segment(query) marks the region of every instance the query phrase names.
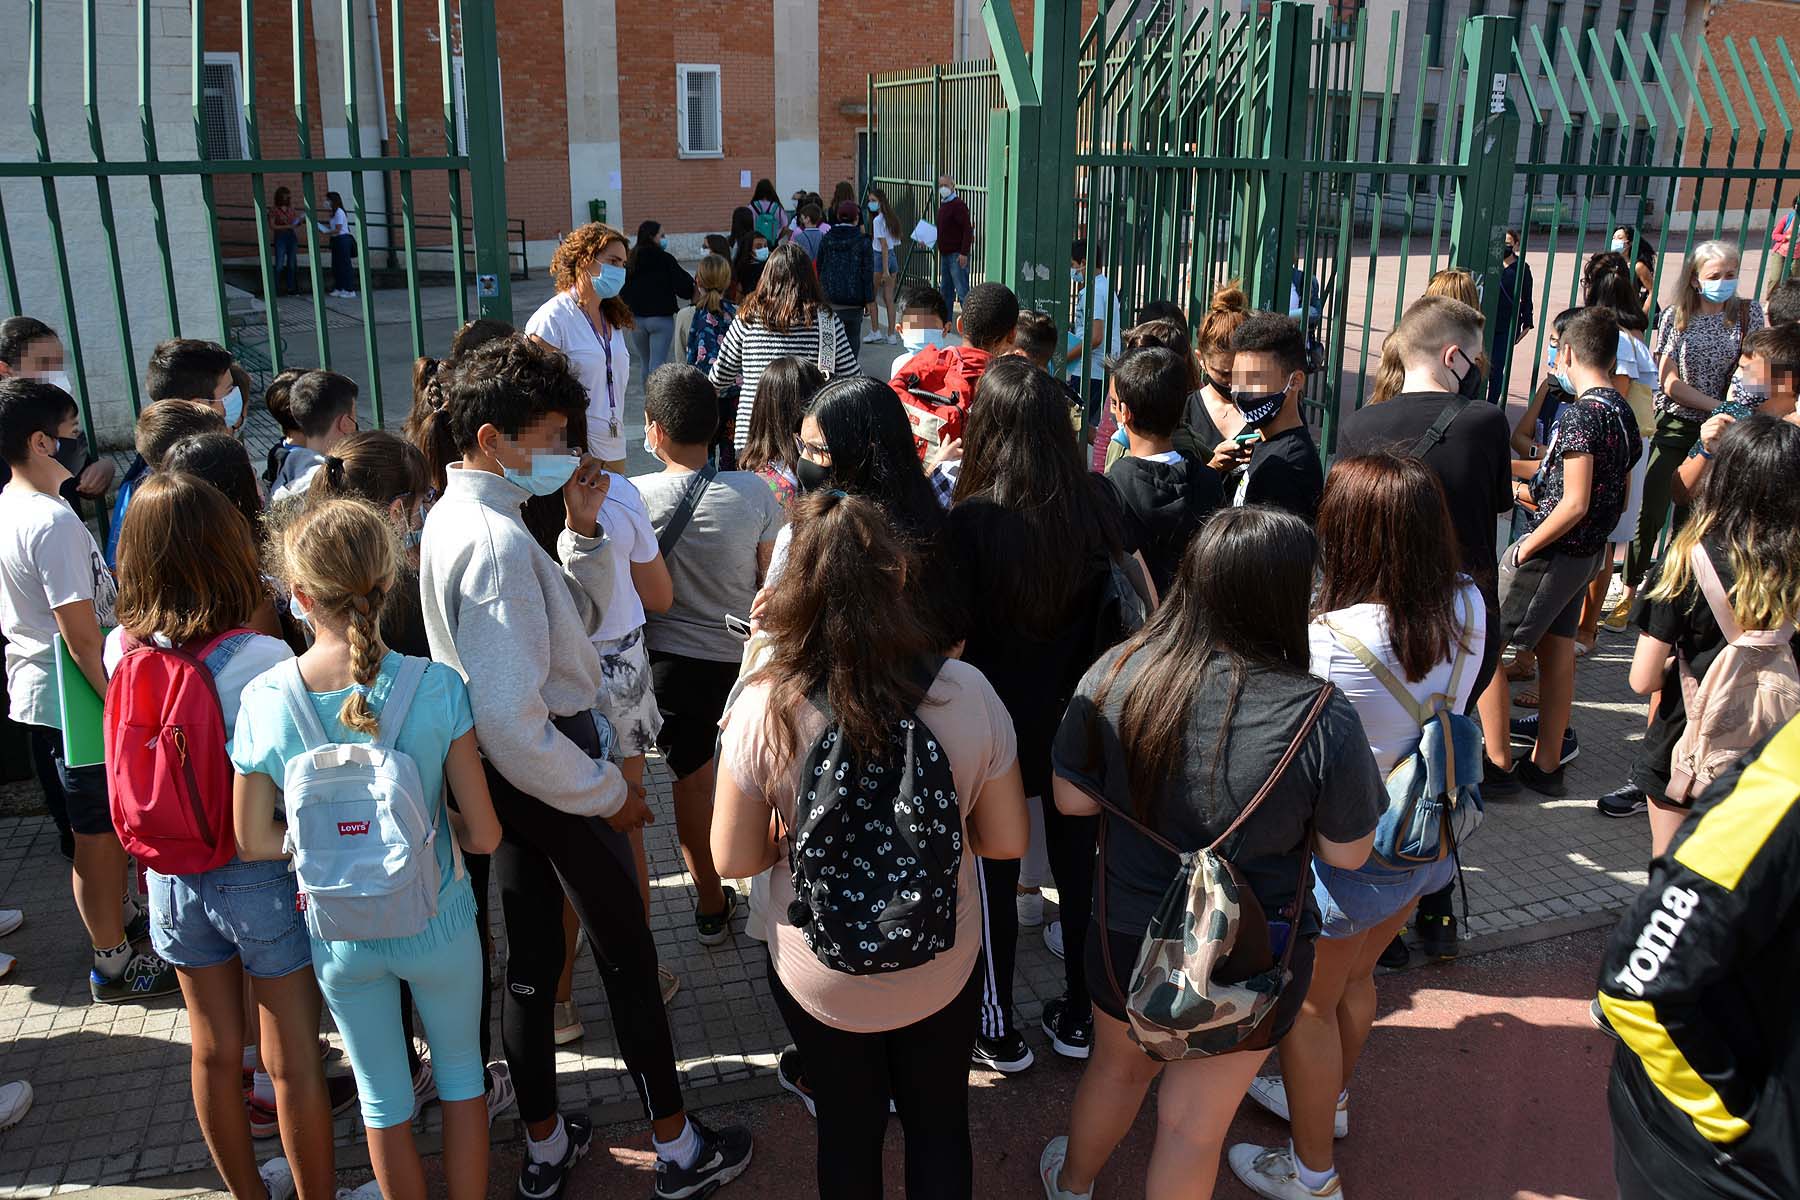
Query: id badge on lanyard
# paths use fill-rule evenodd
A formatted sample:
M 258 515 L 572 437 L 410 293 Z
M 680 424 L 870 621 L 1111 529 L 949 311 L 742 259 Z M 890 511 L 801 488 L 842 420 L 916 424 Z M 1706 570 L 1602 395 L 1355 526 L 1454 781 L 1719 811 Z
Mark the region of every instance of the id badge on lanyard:
M 617 439 L 620 435 L 620 426 L 618 416 L 618 407 L 615 390 L 614 357 L 611 345 L 612 327 L 608 322 L 605 333 L 599 335 L 606 365 L 606 379 L 608 414 L 608 437 Z

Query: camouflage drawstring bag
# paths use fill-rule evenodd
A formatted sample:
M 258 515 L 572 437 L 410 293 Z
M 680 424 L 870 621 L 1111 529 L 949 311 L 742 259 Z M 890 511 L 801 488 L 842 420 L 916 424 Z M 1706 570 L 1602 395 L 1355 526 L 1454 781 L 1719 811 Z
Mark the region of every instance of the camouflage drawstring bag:
M 1107 815 L 1120 818 L 1181 861 L 1144 934 L 1127 989 L 1119 987 L 1110 956 L 1104 954 L 1109 985 L 1124 999 L 1131 1035 L 1150 1057 L 1167 1062 L 1267 1047 L 1272 1043 L 1274 1008 L 1291 977 L 1289 966 L 1298 933 L 1296 918 L 1278 961 L 1273 952 L 1268 920 L 1258 899 L 1234 864 L 1218 850 L 1244 823 L 1272 791 L 1319 720 L 1334 689 L 1329 683 L 1320 691 L 1283 756 L 1253 798 L 1214 842 L 1198 851 L 1182 851 L 1126 813 L 1101 799 Z M 1295 917 L 1303 900 L 1314 832 L 1310 820 L 1304 838 Z M 1101 821 L 1098 926 L 1105 929 L 1105 820 Z

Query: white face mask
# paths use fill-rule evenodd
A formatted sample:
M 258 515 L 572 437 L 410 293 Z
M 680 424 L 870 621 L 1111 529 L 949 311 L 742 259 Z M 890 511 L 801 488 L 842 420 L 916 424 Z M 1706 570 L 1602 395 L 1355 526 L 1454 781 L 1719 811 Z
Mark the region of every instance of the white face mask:
M 946 335 L 942 329 L 903 329 L 901 332 L 903 345 L 909 350 L 916 352 L 928 346 L 939 347 L 944 346 Z
M 944 186 L 940 186 L 938 190 L 940 197 L 943 201 L 949 201 L 955 194 L 952 188 Z
M 40 372 L 36 377 L 39 381 L 56 387 L 72 397 L 73 391 L 70 377 L 66 371 Z

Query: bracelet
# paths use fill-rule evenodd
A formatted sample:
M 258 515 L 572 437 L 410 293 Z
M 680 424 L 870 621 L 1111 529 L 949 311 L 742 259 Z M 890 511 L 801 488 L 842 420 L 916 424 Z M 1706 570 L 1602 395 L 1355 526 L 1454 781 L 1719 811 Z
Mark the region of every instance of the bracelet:
M 1704 459 L 1709 460 L 1713 459 L 1713 453 L 1707 449 L 1702 445 L 1697 448 L 1698 455 Z

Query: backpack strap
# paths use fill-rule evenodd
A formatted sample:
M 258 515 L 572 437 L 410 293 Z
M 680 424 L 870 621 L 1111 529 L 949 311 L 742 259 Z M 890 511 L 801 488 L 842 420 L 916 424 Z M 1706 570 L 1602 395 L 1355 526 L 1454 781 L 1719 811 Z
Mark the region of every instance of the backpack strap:
M 1706 602 L 1728 643 L 1734 646 L 1780 646 L 1790 640 L 1793 634 L 1792 622 L 1786 622 L 1772 630 L 1745 630 L 1739 623 L 1731 606 L 1729 596 L 1704 545 L 1696 541 L 1690 552 L 1690 562 Z
M 1373 654 L 1363 642 L 1324 617 L 1319 620 L 1340 644 L 1353 655 L 1388 692 L 1391 697 L 1421 726 L 1430 719 L 1431 711 L 1415 698 L 1395 674 Z
M 1421 458 L 1443 439 L 1448 429 L 1472 402 L 1466 397 L 1458 393 L 1444 408 L 1434 422 L 1415 442 L 1407 452 L 1409 457 Z
M 314 709 L 300 672 L 298 657 L 282 663 L 278 675 L 289 710 L 305 749 L 311 751 L 330 742 Z
M 401 666 L 379 714 L 379 734 L 374 744 L 386 748 L 392 748 L 408 714 L 415 695 L 429 665 L 429 660 L 403 655 Z
M 718 467 L 709 461 L 706 466 L 696 473 L 684 490 L 682 497 L 658 540 L 659 553 L 666 559 L 680 540 L 697 509 L 698 504 L 716 476 Z
M 1231 835 L 1235 833 L 1271 793 L 1282 778 L 1317 724 L 1336 689 L 1335 685 L 1326 683 L 1319 691 L 1287 748 L 1258 791 L 1231 823 L 1207 848 L 1216 851 Z M 1309 834 L 1303 852 L 1310 863 L 1312 822 L 1309 818 L 1308 828 Z

